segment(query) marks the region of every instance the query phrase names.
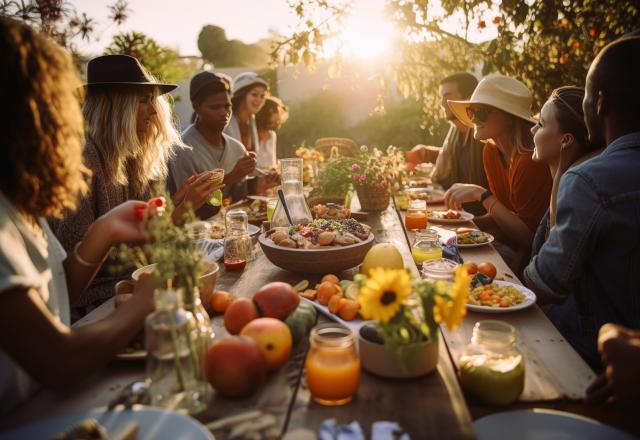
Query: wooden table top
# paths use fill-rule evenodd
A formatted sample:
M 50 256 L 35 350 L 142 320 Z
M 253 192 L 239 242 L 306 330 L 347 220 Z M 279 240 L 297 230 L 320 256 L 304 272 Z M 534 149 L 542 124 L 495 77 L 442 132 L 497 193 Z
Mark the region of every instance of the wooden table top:
M 475 436 L 469 412 L 457 381 L 454 368 L 442 338 L 437 370 L 421 379 L 408 381 L 393 381 L 380 379 L 362 371 L 358 392 L 352 403 L 339 407 L 323 407 L 312 402 L 305 381 L 303 371 L 308 342 L 304 341 L 296 347 L 289 361 L 280 369 L 270 375 L 266 384 L 252 397 L 241 399 L 227 399 L 215 396 L 206 411 L 195 417 L 203 423 L 250 410 L 259 409 L 276 417 L 278 430 L 283 434 L 303 428 L 316 433 L 322 421 L 334 417 L 340 424 L 358 421 L 366 435 L 370 435 L 371 424 L 376 421 L 395 421 L 415 439 L 430 438 L 471 438 Z M 129 382 L 145 377 L 145 361 L 114 361 L 101 371 L 64 394 L 42 391 L 17 411 L 0 421 L 0 428 L 48 417 L 105 405 Z M 220 271 L 215 289 L 231 291 L 236 296 L 250 297 L 263 285 L 272 281 L 284 281 L 294 284 L 306 278 L 313 286 L 320 277 L 289 272 L 273 266 L 258 248 L 256 259 L 241 272 Z M 395 209 L 391 208 L 379 214 L 370 214 L 368 221 L 378 242 L 392 242 L 400 249 L 406 265 L 414 269 L 403 228 Z M 113 301 L 108 301 L 81 321 L 85 322 L 100 319 L 113 309 Z M 223 338 L 226 334 L 221 315 L 212 319 L 216 338 Z M 354 275 L 354 269 L 339 275 L 344 278 Z M 217 439 L 224 439 L 224 433 L 215 432 Z

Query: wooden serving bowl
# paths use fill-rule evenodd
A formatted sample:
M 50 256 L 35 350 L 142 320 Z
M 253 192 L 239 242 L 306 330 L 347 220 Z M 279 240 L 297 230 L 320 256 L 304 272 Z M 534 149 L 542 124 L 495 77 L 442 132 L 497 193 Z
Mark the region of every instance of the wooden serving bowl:
M 267 259 L 275 265 L 283 269 L 296 272 L 319 274 L 336 273 L 357 266 L 362 263 L 365 255 L 372 246 L 375 238 L 371 233 L 367 239 L 359 243 L 347 246 L 335 246 L 312 249 L 287 248 L 276 245 L 262 233 L 257 239 Z

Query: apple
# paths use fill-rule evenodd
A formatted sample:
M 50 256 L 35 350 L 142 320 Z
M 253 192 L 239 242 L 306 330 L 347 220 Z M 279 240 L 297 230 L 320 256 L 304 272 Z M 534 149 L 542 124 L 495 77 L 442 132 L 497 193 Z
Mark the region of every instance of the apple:
M 263 317 L 269 317 L 284 320 L 290 313 L 296 309 L 300 301 L 299 295 L 290 284 L 283 282 L 272 282 L 263 286 L 259 291 L 254 294 L 253 299 L 257 305 Z
M 216 342 L 205 354 L 205 372 L 207 379 L 212 386 L 220 395 L 228 397 L 244 397 L 252 394 L 265 382 L 267 371 L 267 363 L 262 352 L 254 340 L 248 337 L 240 336 L 233 336 Z
M 292 336 L 289 327 L 283 322 L 274 318 L 265 317 L 253 320 L 246 325 L 242 330 L 240 335 L 249 337 L 255 341 L 265 357 L 267 364 L 269 370 L 275 370 L 284 364 L 289 357 L 292 347 Z
M 251 299 L 242 297 L 234 300 L 227 308 L 224 314 L 224 323 L 225 327 L 229 333 L 235 335 L 239 334 L 242 329 L 246 324 L 260 316 L 257 307 Z

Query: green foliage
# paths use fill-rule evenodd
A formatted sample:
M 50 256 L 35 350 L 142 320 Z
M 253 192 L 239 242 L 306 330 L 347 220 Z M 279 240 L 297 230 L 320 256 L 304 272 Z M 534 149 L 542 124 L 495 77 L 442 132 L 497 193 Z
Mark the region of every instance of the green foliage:
M 351 170 L 351 166 L 354 162 L 354 158 L 343 156 L 337 156 L 328 159 L 320 171 L 314 185 L 318 187 L 318 194 L 324 196 L 334 196 L 341 197 L 345 195 L 352 183 Z
M 161 46 L 153 39 L 143 33 L 137 32 L 115 34 L 111 43 L 105 50 L 105 54 L 122 54 L 136 57 L 151 73 L 162 81 L 171 82 L 179 82 L 190 75 L 190 70 L 185 63 L 182 62 L 177 52 L 169 48 Z
M 43 33 L 71 51 L 75 55 L 77 55 L 75 41 L 79 38 L 89 42 L 93 37 L 98 24 L 95 19 L 77 10 L 68 1 L 56 0 L 0 0 L 0 16 L 7 16 L 25 22 L 35 29 Z M 117 0 L 107 7 L 109 13 L 108 17 L 110 22 L 120 25 L 129 17 L 128 2 L 124 0 Z
M 440 119 L 437 92 L 439 79 L 456 71 L 470 71 L 481 65 L 485 74 L 496 71 L 522 80 L 533 92 L 534 101 L 533 110 L 538 110 L 554 88 L 564 85 L 583 85 L 588 67 L 599 50 L 618 37 L 637 28 L 640 22 L 640 5 L 637 0 L 557 0 L 535 1 L 508 0 L 387 0 L 390 18 L 403 33 L 402 38 L 394 44 L 394 57 L 382 68 L 392 71 L 403 94 L 419 100 L 423 103 L 425 129 L 434 136 L 439 128 L 433 121 Z M 273 60 L 288 64 L 303 62 L 312 67 L 326 39 L 339 31 L 348 11 L 344 0 L 295 0 L 291 6 L 301 21 L 293 33 L 277 42 L 272 53 Z M 454 34 L 445 30 L 442 25 L 444 20 L 457 17 L 461 19 L 461 25 Z M 486 33 L 491 29 L 497 32 L 497 38 L 479 43 L 477 38 L 472 41 L 470 34 Z M 440 5 L 445 13 L 437 14 L 433 9 Z
M 201 30 L 198 37 L 198 46 L 203 58 L 213 64 L 216 68 L 223 67 L 248 67 L 255 68 L 262 67 L 268 64 L 269 59 L 267 51 L 263 44 L 247 44 L 239 40 L 228 40 L 224 29 L 220 27 L 212 25 L 206 25 Z
M 345 104 L 339 95 L 329 92 L 323 92 L 313 96 L 309 99 L 295 104 L 290 108 L 290 117 L 278 132 L 278 157 L 293 157 L 297 147 L 303 144 L 313 145 L 316 139 L 323 137 L 350 137 L 350 132 L 346 125 L 344 116 L 345 112 Z

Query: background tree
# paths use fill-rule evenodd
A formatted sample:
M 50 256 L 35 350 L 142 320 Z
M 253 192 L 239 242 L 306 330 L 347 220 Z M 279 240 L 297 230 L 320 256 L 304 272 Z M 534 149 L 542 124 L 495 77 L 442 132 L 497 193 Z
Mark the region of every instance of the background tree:
M 640 26 L 640 3 L 636 0 L 547 0 L 543 1 L 495 0 L 387 0 L 389 16 L 402 33 L 395 45 L 395 55 L 389 64 L 401 91 L 422 101 L 425 114 L 423 123 L 428 132 L 434 133 L 435 121 L 440 117 L 437 102 L 437 85 L 441 78 L 457 70 L 472 70 L 479 66 L 484 74 L 497 71 L 521 79 L 534 93 L 534 111 L 538 110 L 553 88 L 563 85 L 583 85 L 588 67 L 599 50 L 611 41 Z M 294 0 L 292 7 L 300 20 L 299 26 L 292 34 L 282 38 L 275 44 L 271 55 L 273 60 L 286 64 L 301 62 L 311 66 L 327 38 L 340 30 L 340 24 L 349 12 L 347 2 L 340 0 Z M 447 32 L 443 23 L 448 19 L 457 19 L 460 25 L 455 32 Z M 487 34 L 491 29 L 498 37 L 481 43 L 483 33 Z
M 122 54 L 136 57 L 151 73 L 162 81 L 173 83 L 179 82 L 190 76 L 195 67 L 183 62 L 176 51 L 166 47 L 160 46 L 156 41 L 144 34 L 139 32 L 129 32 L 115 35 L 111 43 L 105 50 L 105 54 Z
M 269 60 L 267 49 L 268 43 L 262 42 L 254 44 L 247 44 L 239 40 L 228 40 L 224 29 L 218 26 L 210 25 L 206 25 L 201 30 L 198 37 L 198 46 L 203 58 L 213 64 L 216 68 L 223 67 L 243 67 L 258 68 L 266 66 Z
M 24 21 L 32 27 L 47 35 L 72 52 L 77 58 L 78 54 L 74 41 L 79 38 L 89 41 L 94 37 L 98 24 L 96 20 L 76 10 L 69 2 L 61 0 L 0 0 L 0 15 L 6 16 Z M 124 0 L 117 0 L 108 7 L 108 17 L 110 22 L 120 25 L 128 18 L 128 2 Z

